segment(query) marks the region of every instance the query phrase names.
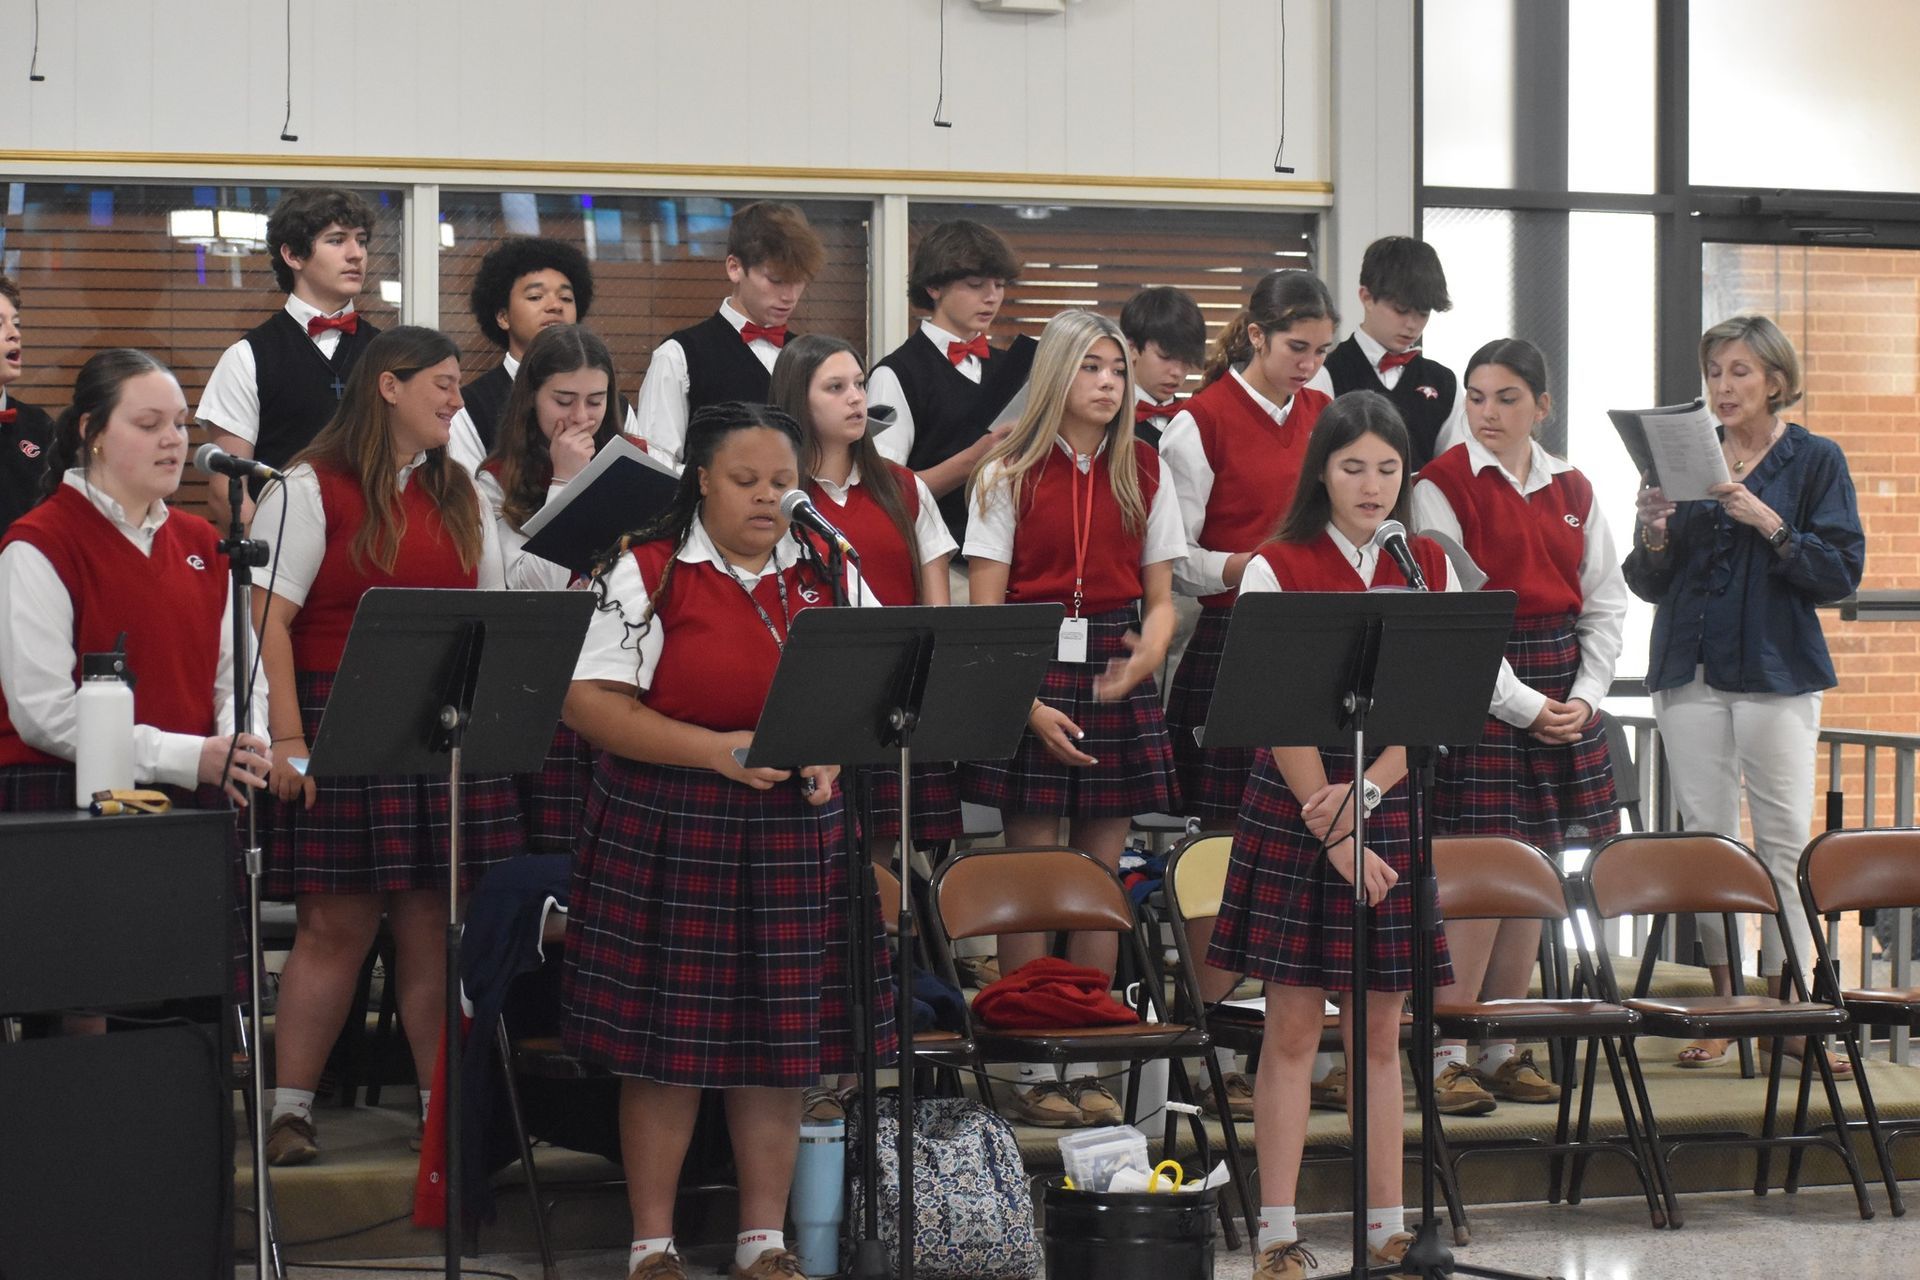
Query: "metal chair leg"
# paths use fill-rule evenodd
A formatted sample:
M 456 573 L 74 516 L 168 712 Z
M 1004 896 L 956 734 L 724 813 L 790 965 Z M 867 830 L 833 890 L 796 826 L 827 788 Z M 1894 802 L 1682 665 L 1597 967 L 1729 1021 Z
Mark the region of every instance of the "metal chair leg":
M 513 1050 L 504 1017 L 496 1018 L 496 1042 L 511 1119 L 520 1159 L 545 1280 L 555 1280 L 557 1270 L 548 1230 L 530 1142 L 513 1064 Z

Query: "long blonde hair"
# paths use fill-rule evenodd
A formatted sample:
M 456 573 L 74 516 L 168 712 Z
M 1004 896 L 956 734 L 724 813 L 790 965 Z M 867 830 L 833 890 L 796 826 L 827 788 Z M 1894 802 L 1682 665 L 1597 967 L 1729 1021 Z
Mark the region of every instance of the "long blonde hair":
M 1084 310 L 1065 310 L 1052 317 L 1040 336 L 1029 379 L 1029 398 L 1018 424 L 979 462 L 968 482 L 971 498 L 983 513 L 988 495 L 981 477 L 995 463 L 1002 468 L 993 483 L 1009 486 L 1017 502 L 1027 491 L 1028 476 L 1048 460 L 1055 448 L 1055 438 L 1064 420 L 1067 392 L 1082 360 L 1101 338 L 1113 340 L 1125 361 L 1126 377 L 1119 407 L 1105 427 L 1110 484 L 1122 514 L 1124 527 L 1134 536 L 1144 536 L 1147 513 L 1134 455 L 1134 378 L 1128 345 L 1116 322 Z

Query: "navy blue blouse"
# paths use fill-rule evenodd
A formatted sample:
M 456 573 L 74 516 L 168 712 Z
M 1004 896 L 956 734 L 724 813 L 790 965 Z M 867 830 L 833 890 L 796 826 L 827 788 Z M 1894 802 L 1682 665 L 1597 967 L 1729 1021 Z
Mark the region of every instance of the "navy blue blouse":
M 1623 566 L 1626 583 L 1638 596 L 1656 604 L 1646 684 L 1651 692 L 1690 684 L 1699 666 L 1709 687 L 1726 692 L 1794 694 L 1829 688 L 1838 683 L 1815 609 L 1853 594 L 1862 579 L 1866 546 L 1855 491 L 1841 448 L 1792 423 L 1743 483 L 1784 520 L 1791 531 L 1786 555 L 1775 553 L 1758 530 L 1732 520 L 1717 501 L 1682 501 L 1668 523 L 1669 549 L 1660 556 L 1650 555 L 1638 540 Z

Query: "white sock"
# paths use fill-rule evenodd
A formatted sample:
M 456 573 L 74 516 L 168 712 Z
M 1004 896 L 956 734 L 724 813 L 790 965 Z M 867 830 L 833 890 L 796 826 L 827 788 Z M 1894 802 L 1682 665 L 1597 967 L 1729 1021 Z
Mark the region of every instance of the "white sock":
M 430 1105 L 432 1093 L 432 1089 L 423 1089 L 418 1091 L 418 1095 L 420 1115 L 423 1120 L 430 1112 Z
M 1405 1206 L 1395 1206 L 1390 1208 L 1368 1208 L 1367 1213 L 1367 1240 L 1369 1247 L 1377 1250 L 1383 1248 L 1390 1237 L 1405 1230 Z
M 1512 1041 L 1482 1045 L 1477 1058 L 1477 1066 L 1480 1071 L 1491 1074 L 1515 1055 L 1516 1047 Z
M 1466 1062 L 1466 1050 L 1464 1045 L 1440 1045 L 1434 1051 L 1433 1070 L 1436 1078 L 1446 1070 L 1450 1065 L 1457 1064 L 1464 1066 Z
M 1017 1086 L 1023 1093 L 1042 1083 L 1056 1080 L 1056 1074 L 1046 1068 L 1044 1064 L 1020 1063 L 1017 1072 Z
M 279 1087 L 274 1090 L 274 1101 L 269 1123 L 288 1115 L 310 1122 L 315 1095 L 314 1091 Z
M 1072 1063 L 1063 1068 L 1060 1078 L 1064 1081 L 1069 1081 L 1086 1078 L 1098 1077 L 1098 1065 L 1093 1063 Z
M 1231 1074 L 1236 1071 L 1238 1058 L 1234 1051 L 1220 1046 L 1215 1051 L 1217 1059 L 1222 1075 Z
M 1262 1251 L 1274 1245 L 1291 1243 L 1298 1239 L 1295 1206 L 1263 1206 L 1259 1213 L 1256 1252 Z
M 1316 1083 L 1324 1080 L 1339 1064 L 1334 1053 L 1317 1053 L 1313 1061 L 1312 1078 Z
M 636 1239 L 630 1245 L 628 1272 L 630 1273 L 638 1267 L 640 1263 L 654 1253 L 675 1253 L 672 1236 L 656 1238 Z
M 737 1237 L 734 1265 L 737 1270 L 746 1270 L 767 1250 L 785 1250 L 784 1236 L 782 1231 L 754 1229 L 740 1232 Z

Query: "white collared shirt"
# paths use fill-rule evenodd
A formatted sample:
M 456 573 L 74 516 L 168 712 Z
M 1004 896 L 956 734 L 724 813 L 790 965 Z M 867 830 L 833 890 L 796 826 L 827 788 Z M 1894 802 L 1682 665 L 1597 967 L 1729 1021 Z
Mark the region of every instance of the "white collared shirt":
M 1363 546 L 1355 546 L 1331 521 L 1326 527 L 1326 533 L 1355 573 L 1361 589 L 1371 589 L 1381 550 L 1371 542 Z M 1256 556 L 1249 562 L 1239 590 L 1243 594 L 1283 590 L 1270 564 L 1262 557 Z M 1429 588 L 1450 592 L 1460 590 L 1459 579 L 1449 566 L 1445 582 L 1440 584 L 1429 583 Z
M 256 576 L 256 583 L 270 584 L 272 593 L 297 607 L 303 605 L 322 564 L 326 543 L 327 525 L 318 477 L 310 464 L 303 463 L 293 468 L 282 483 L 268 485 L 258 502 L 251 532 L 269 542 L 273 559 L 263 578 Z M 481 506 L 483 544 L 476 585 L 479 589 L 500 589 L 506 586 L 496 523 L 488 506 Z M 397 474 L 397 487 L 404 491 L 413 473 L 427 460 L 425 452 L 415 455 Z
M 25 541 L 16 541 L 0 552 L 0 682 L 14 728 L 31 748 L 72 761 L 77 748 L 75 615 L 72 598 L 46 555 Z M 205 738 L 137 724 L 132 732 L 135 781 L 194 788 Z M 68 470 L 62 482 L 82 493 L 138 551 L 150 557 L 156 532 L 170 516 L 166 503 L 156 501 L 136 525 L 116 500 L 86 482 L 83 471 Z M 234 721 L 231 594 L 222 612 L 213 693 L 216 737 L 230 731 Z M 254 678 L 249 718 L 250 731 L 265 737 L 267 720 L 266 678 L 263 669 Z
M 1184 534 L 1185 550 L 1174 568 L 1174 586 L 1179 593 L 1199 598 L 1231 590 L 1223 577 L 1230 556 L 1255 548 L 1208 548 L 1198 542 L 1217 475 L 1202 443 L 1197 422 L 1189 411 L 1183 407 L 1161 434 L 1160 451 L 1170 470 L 1178 499 Z M 1277 423 L 1283 423 L 1294 408 L 1292 396 L 1279 406 L 1256 390 L 1236 368 L 1227 372 L 1260 409 Z
M 621 554 L 606 577 L 606 606 L 594 610 L 573 678 L 577 681 L 591 680 L 617 682 L 643 691 L 649 688 L 667 642 L 666 628 L 656 618 L 636 640 L 632 632 L 645 614 L 651 594 L 634 554 Z M 674 558 L 683 565 L 712 564 L 749 593 L 764 577 L 790 569 L 800 558 L 800 548 L 791 536 L 781 536 L 763 568 L 755 573 L 730 564 L 715 545 L 705 527 L 702 515 L 697 512 L 687 540 Z M 856 567 L 847 566 L 848 597 L 857 606 L 878 607 L 882 604 L 861 582 Z
M 637 431 L 630 425 L 629 434 L 639 434 L 653 456 L 673 466 L 677 471 L 683 467 L 689 412 L 690 380 L 686 352 L 678 340 L 670 338 L 660 343 L 655 349 L 639 394 Z M 756 338 L 746 346 L 770 372 L 781 350 L 766 338 Z M 718 312 L 738 334 L 749 318 L 732 306 L 729 298 L 719 303 Z
M 981 505 L 969 490 L 968 502 L 973 505 L 967 527 L 965 554 L 970 559 L 977 557 L 1012 564 L 1017 522 L 1012 486 L 1001 482 L 1004 466 L 996 460 L 980 476 L 981 491 L 987 496 Z M 1179 560 L 1186 546 L 1180 523 L 1180 506 L 1166 459 L 1158 458 L 1158 486 L 1148 510 L 1140 563 L 1146 565 Z M 1104 438 L 1093 455 L 1075 453 L 1063 438 L 1056 436 L 1055 445 L 1062 454 L 1072 458 L 1082 474 L 1090 473 L 1092 461 L 1108 448 Z
M 894 422 L 874 436 L 875 445 L 882 455 L 904 466 L 915 439 L 914 417 L 900 381 L 892 369 L 878 365 L 869 374 L 867 388 L 868 404 L 890 406 L 897 412 Z M 971 340 L 946 330 L 929 319 L 922 319 L 918 332 L 928 338 L 945 359 L 950 344 L 967 342 Z M 983 362 L 975 355 L 967 354 L 954 368 L 970 381 L 979 384 L 983 375 Z
M 910 477 L 917 491 L 917 514 L 914 520 L 914 529 L 922 566 L 951 555 L 959 548 L 941 516 L 934 498 L 925 483 L 915 474 Z M 862 483 L 857 462 L 851 468 L 845 484 L 841 485 L 823 477 L 815 476 L 811 479 L 838 505 L 844 506 L 852 489 Z
M 207 382 L 194 417 L 251 443 L 257 443 L 260 428 L 257 366 L 252 347 L 243 336 L 223 352 Z M 295 295 L 289 294 L 283 308 L 304 331 L 311 319 L 327 315 Z M 344 335 L 337 329 L 328 329 L 310 338 L 322 358 L 330 361 Z M 355 311 L 351 300 L 344 308 L 330 316 L 343 316 Z
M 448 456 L 458 462 L 478 481 L 488 451 L 469 412 L 463 405 L 451 421 Z M 622 428 L 624 433 L 644 445 L 639 428 L 638 416 L 633 406 L 627 405 Z M 522 361 L 508 353 L 503 358 L 501 364 L 510 379 L 516 379 Z M 609 396 L 615 398 L 619 396 L 618 388 L 609 388 Z
M 573 576 L 570 569 L 525 551 L 529 537 L 514 525 L 499 511 L 504 501 L 504 493 L 496 476 L 489 472 L 478 472 L 473 478 L 482 506 L 483 518 L 492 526 L 499 545 L 505 587 L 518 590 L 563 590 L 568 588 Z M 564 493 L 568 481 L 555 479 L 547 487 L 546 502 L 551 503 Z
M 1470 437 L 1466 416 L 1464 378 L 1457 376 L 1453 404 L 1435 440 L 1433 456 L 1437 456 Z M 1362 328 L 1356 327 L 1351 335 L 1386 389 L 1390 391 L 1396 387 L 1405 372 L 1404 364 L 1381 372 L 1378 364 L 1388 349 Z M 1332 397 L 1336 394 L 1331 377 L 1324 364 L 1307 386 Z
M 1629 600 L 1618 554 L 1596 493 L 1592 507 L 1585 514 L 1579 580 L 1583 603 L 1575 625 L 1581 656 L 1579 668 L 1569 692 L 1569 699 L 1582 699 L 1597 711 L 1609 691 L 1621 649 Z M 1557 475 L 1575 469 L 1533 440 L 1527 480 L 1523 483 L 1475 438 L 1469 436 L 1464 445 L 1475 475 L 1492 466 L 1525 498 L 1550 486 Z M 1505 662 L 1490 711 L 1496 718 L 1522 729 L 1530 725 L 1545 705 L 1546 695 L 1521 682 Z M 1418 531 L 1440 534 L 1462 545 L 1462 527 L 1447 497 L 1431 480 L 1418 481 L 1412 495 L 1412 517 Z

